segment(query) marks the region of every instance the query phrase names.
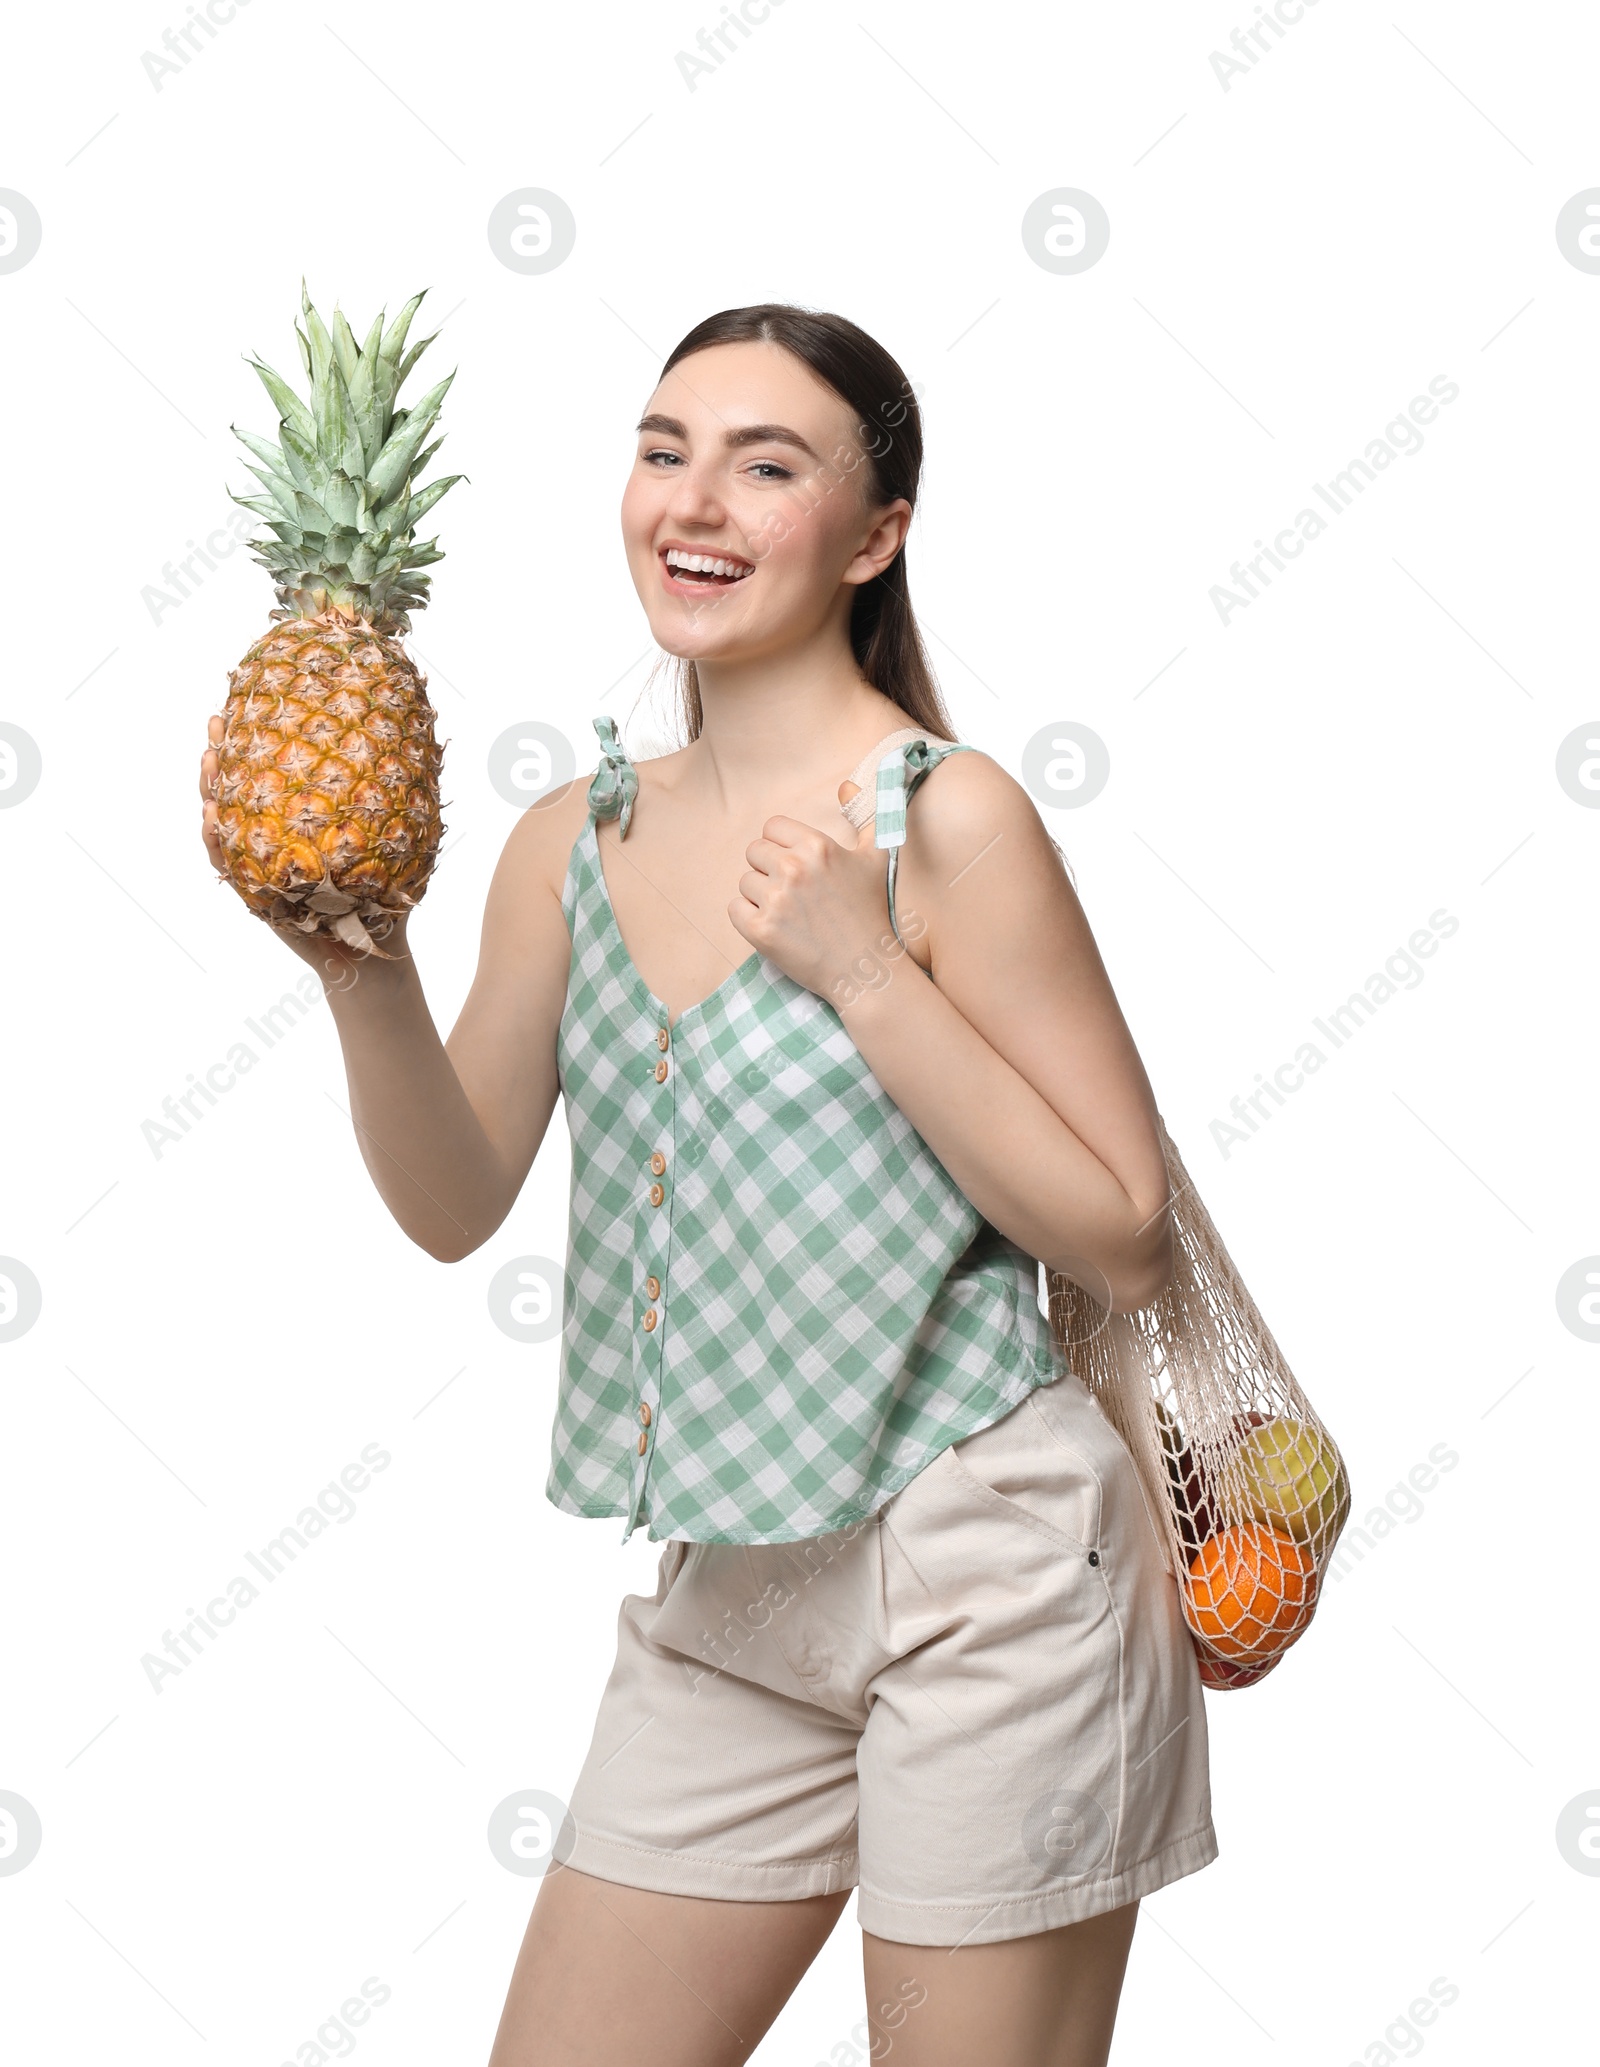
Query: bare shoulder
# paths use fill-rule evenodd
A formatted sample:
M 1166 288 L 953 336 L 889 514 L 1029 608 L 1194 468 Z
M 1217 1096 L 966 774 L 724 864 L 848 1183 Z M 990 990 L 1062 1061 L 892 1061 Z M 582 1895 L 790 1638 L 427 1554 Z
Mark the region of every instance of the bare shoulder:
M 484 906 L 484 953 L 496 962 L 507 955 L 515 960 L 533 953 L 542 959 L 559 959 L 566 946 L 566 921 L 562 915 L 562 897 L 575 843 L 589 815 L 589 784 L 593 770 L 560 784 L 523 812 L 505 839 Z
M 1014 776 L 989 754 L 972 746 L 963 751 L 948 753 L 918 785 L 914 795 L 924 825 L 935 838 L 954 830 L 969 829 L 978 822 L 1003 818 L 1011 831 L 1031 823 L 1042 836 L 1044 830 L 1034 801 Z
M 1039 914 L 1042 909 L 1077 905 L 1062 856 L 1028 790 L 994 758 L 977 748 L 947 755 L 914 789 L 907 808 L 907 839 L 899 867 L 900 877 L 937 934 L 941 917 L 1005 909 Z
M 520 814 L 506 838 L 491 890 L 491 903 L 508 900 L 520 906 L 538 894 L 560 906 L 572 850 L 589 814 L 587 795 L 593 771 L 586 771 L 554 789 Z
M 522 813 L 507 838 L 496 877 L 524 894 L 533 887 L 543 888 L 560 905 L 573 848 L 589 816 L 588 791 L 600 765 L 581 771 L 568 782 L 553 789 Z M 641 807 L 647 794 L 670 801 L 688 750 L 678 750 L 633 761 L 639 787 L 634 809 Z M 615 819 L 601 822 L 600 832 L 610 839 L 618 837 Z M 654 821 L 654 809 L 645 814 Z

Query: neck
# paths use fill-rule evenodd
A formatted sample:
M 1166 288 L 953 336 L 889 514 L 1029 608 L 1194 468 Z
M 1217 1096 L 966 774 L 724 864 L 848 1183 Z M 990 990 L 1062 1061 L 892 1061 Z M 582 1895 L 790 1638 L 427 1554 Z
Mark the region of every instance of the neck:
M 849 645 L 832 640 L 806 642 L 778 653 L 729 662 L 696 662 L 702 717 L 701 730 L 689 751 L 694 779 L 704 784 L 708 808 L 732 811 L 747 801 L 771 797 L 776 785 L 797 796 L 824 789 L 831 797 L 844 776 L 879 739 L 909 720 L 892 701 L 864 680 Z

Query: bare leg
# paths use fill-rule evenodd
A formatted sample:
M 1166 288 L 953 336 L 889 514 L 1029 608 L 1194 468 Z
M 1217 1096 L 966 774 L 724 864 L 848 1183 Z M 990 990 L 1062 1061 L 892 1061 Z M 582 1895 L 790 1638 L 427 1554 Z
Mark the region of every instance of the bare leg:
M 518 1958 L 488 2067 L 684 2067 L 737 2067 L 748 2059 L 832 1930 L 851 1890 L 800 1900 L 757 1902 L 724 1901 L 651 1892 L 556 1866 L 542 1880 Z
M 1021 2067 L 1105 2067 L 1138 1907 L 1135 1902 L 1085 1921 L 998 1943 L 954 1948 L 900 1944 L 862 1933 L 872 2059 L 899 2067 Z

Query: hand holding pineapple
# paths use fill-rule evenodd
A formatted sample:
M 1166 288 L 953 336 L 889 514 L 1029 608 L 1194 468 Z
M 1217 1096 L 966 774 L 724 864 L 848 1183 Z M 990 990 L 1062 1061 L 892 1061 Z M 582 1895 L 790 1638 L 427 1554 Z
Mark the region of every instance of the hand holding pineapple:
M 254 553 L 273 575 L 278 604 L 269 627 L 232 673 L 222 714 L 212 717 L 200 767 L 203 842 L 220 878 L 322 978 L 344 1056 L 352 1120 L 363 1161 L 397 1222 L 427 1252 L 446 1260 L 469 1253 L 503 1222 L 540 1142 L 558 1091 L 554 1047 L 569 943 L 559 919 L 549 930 L 547 966 L 529 996 L 512 1000 L 522 1016 L 512 1037 L 462 1035 L 459 1068 L 438 1033 L 405 939 L 405 916 L 423 893 L 440 848 L 440 755 L 423 679 L 399 642 L 430 586 L 423 569 L 443 556 L 416 535 L 421 519 L 460 475 L 416 485 L 439 441 L 428 443 L 449 378 L 408 409 L 395 406 L 399 388 L 428 341 L 404 349 L 418 294 L 387 328 L 381 314 L 360 345 L 337 309 L 326 328 L 302 291 L 305 328 L 297 333 L 311 399 L 303 403 L 272 369 L 251 360 L 280 413 L 277 444 L 240 432 L 263 495 L 234 497 L 266 522 Z M 510 1048 L 542 1057 L 505 1086 L 492 1059 Z M 517 912 L 539 903 L 513 888 L 508 899 Z M 497 1110 L 492 1135 L 479 1116 L 479 1104 Z
M 229 694 L 202 763 L 206 840 L 215 865 L 251 910 L 281 931 L 301 933 L 324 962 L 334 942 L 349 956 L 393 958 L 397 925 L 425 891 L 442 839 L 439 786 L 442 759 L 422 678 L 399 641 L 430 587 L 424 567 L 442 558 L 434 541 L 416 542 L 418 522 L 461 476 L 444 477 L 418 490 L 414 480 L 443 441 L 426 445 L 452 374 L 409 409 L 394 406 L 399 388 L 431 337 L 403 350 L 419 293 L 385 330 L 382 312 L 360 345 L 337 308 L 329 331 L 301 290 L 306 330 L 295 328 L 310 389 L 309 407 L 259 359 L 251 362 L 281 414 L 277 444 L 234 431 L 261 464 L 249 467 L 267 494 L 233 498 L 265 520 L 272 536 L 254 542 L 255 557 L 274 575 L 278 605 L 272 626 L 230 676 Z

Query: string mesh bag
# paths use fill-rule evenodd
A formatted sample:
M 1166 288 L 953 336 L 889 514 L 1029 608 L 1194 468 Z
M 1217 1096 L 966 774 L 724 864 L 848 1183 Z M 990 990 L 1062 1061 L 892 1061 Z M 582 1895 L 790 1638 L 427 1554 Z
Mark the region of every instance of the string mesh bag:
M 1155 1300 L 1132 1313 L 1113 1313 L 1065 1274 L 1046 1269 L 1050 1326 L 1063 1355 L 1128 1447 L 1163 1537 L 1205 1686 L 1221 1689 L 1252 1685 L 1273 1668 L 1310 1625 L 1326 1566 L 1350 1512 L 1349 1482 L 1339 1448 L 1295 1379 L 1241 1278 L 1158 1115 L 1169 1180 L 1175 1256 L 1174 1275 Z

